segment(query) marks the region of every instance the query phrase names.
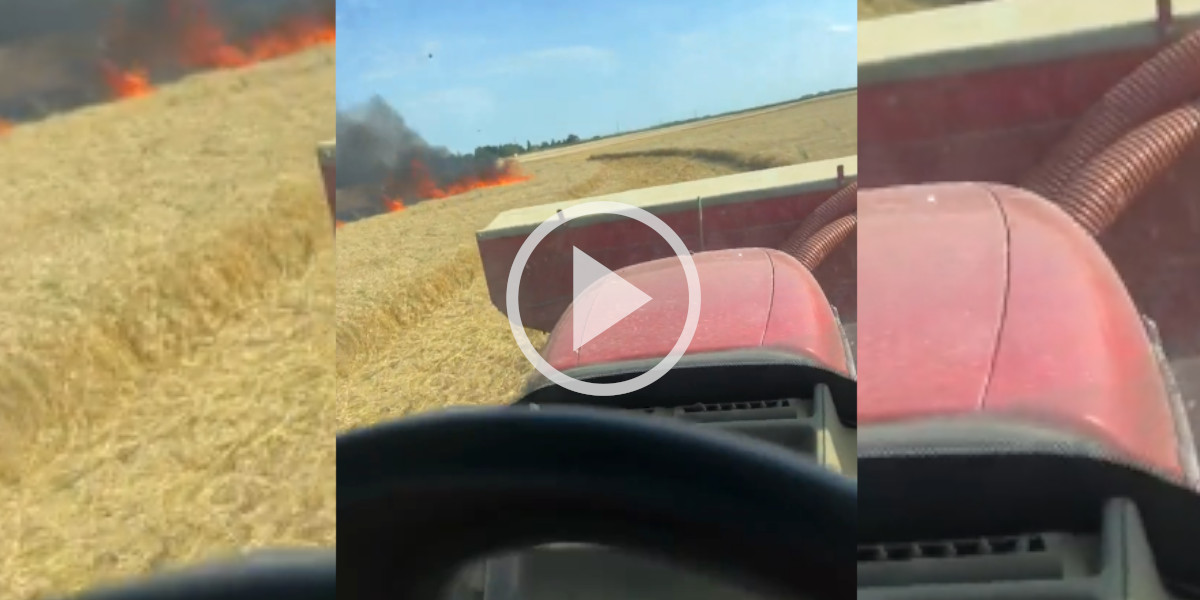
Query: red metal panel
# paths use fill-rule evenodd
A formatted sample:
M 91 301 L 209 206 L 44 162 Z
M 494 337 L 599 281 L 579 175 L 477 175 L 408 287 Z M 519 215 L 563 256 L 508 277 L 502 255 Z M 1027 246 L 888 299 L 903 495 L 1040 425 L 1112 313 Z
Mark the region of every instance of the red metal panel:
M 1009 284 L 1005 317 L 986 400 L 987 411 L 1023 414 L 1057 420 L 1075 428 L 1086 430 L 1128 455 L 1171 473 L 1180 475 L 1179 444 L 1163 381 L 1145 329 L 1120 277 L 1092 237 L 1074 223 L 1061 209 L 1030 193 L 1013 188 L 992 186 L 1006 215 L 1009 237 Z
M 862 188 L 939 181 L 990 181 L 1009 182 L 1016 181 L 1036 165 L 1043 153 L 1067 131 L 1067 122 L 1047 125 L 1034 126 L 967 134 L 932 140 L 920 140 L 860 147 L 860 159 L 866 167 L 861 179 Z
M 1103 93 L 1157 50 L 1146 48 L 962 74 L 864 86 L 859 92 L 859 155 L 862 166 L 860 180 L 863 187 L 934 181 L 1014 181 L 1031 168 L 1064 133 L 1067 125 L 1098 100 Z
M 859 191 L 858 324 L 859 422 L 864 424 L 975 411 L 982 403 L 1001 321 L 1007 268 L 1003 217 L 985 188 L 974 184 L 947 184 L 932 186 Z
M 791 196 L 746 202 L 715 204 L 706 204 L 703 209 L 703 250 L 713 250 L 747 247 L 778 248 L 807 215 L 837 190 L 832 188 Z
M 1016 183 L 1028 172 L 1086 108 L 1157 48 L 1145 49 L 955 76 L 865 86 L 860 89 L 860 181 L 863 187 L 943 181 L 988 181 Z M 1200 401 L 1200 369 L 1188 366 L 1200 363 L 1200 148 L 1196 148 L 1181 160 L 1162 182 L 1149 190 L 1099 240 L 1140 311 L 1157 323 L 1185 400 Z M 1193 428 L 1200 428 L 1200 410 L 1193 410 Z M 826 291 L 838 307 L 838 293 L 828 285 Z M 1063 311 L 1071 310 L 1052 298 L 1045 299 Z M 975 106 L 968 109 L 944 110 L 947 105 Z
M 523 275 L 520 291 L 522 321 L 528 327 L 549 332 L 571 302 L 571 246 L 577 247 L 609 268 L 615 270 L 642 262 L 673 256 L 673 251 L 656 233 L 638 222 L 626 218 L 583 226 L 565 225 L 554 232 L 535 249 Z M 789 235 L 804 217 L 836 190 L 832 188 L 794 196 L 705 206 L 703 218 L 693 209 L 659 215 L 682 239 L 690 250 L 715 250 L 743 247 L 775 247 Z M 491 299 L 494 305 L 507 314 L 504 298 L 509 271 L 517 251 L 528 235 L 521 234 L 508 237 L 479 239 L 478 244 Z M 853 304 L 853 296 L 842 301 Z
M 860 191 L 861 261 L 859 265 L 859 419 L 863 424 L 983 411 L 1027 418 L 1090 434 L 1108 446 L 1172 473 L 1180 473 L 1177 440 L 1161 377 L 1139 317 L 1118 275 L 1096 243 L 1060 209 L 1028 192 L 995 184 L 954 183 Z
M 1157 48 L 1142 48 L 1055 61 L 932 78 L 919 79 L 863 86 L 859 92 L 859 154 L 864 146 L 920 140 L 937 140 L 950 136 L 975 132 L 1000 130 L 1077 118 L 1122 77 L 1154 53 Z
M 774 271 L 772 298 L 769 317 L 761 344 L 765 347 L 785 348 L 816 358 L 824 365 L 842 373 L 849 373 L 848 359 L 843 341 L 826 295 L 811 273 L 798 261 L 781 252 L 769 251 L 767 255 L 771 258 Z
M 689 354 L 746 348 L 769 347 L 813 358 L 832 369 L 847 372 L 846 360 L 840 332 L 826 298 L 812 275 L 791 257 L 777 251 L 762 249 L 732 249 L 695 254 L 694 258 L 700 279 L 701 309 L 697 330 L 688 350 Z M 578 353 L 572 350 L 573 308 L 567 308 L 544 351 L 548 362 L 560 369 L 618 361 L 662 357 L 670 351 L 682 332 L 688 308 L 688 289 L 680 261 L 674 257 L 634 265 L 616 272 L 652 298 L 647 304 L 583 346 Z M 591 302 L 584 296 L 576 304 L 586 306 Z

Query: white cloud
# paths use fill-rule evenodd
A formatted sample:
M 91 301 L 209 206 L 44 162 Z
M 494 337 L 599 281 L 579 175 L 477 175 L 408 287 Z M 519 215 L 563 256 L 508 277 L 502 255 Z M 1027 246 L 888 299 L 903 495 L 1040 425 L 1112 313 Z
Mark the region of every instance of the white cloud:
M 827 31 L 834 33 L 842 34 L 847 33 L 851 33 L 855 31 L 856 27 L 850 24 L 829 24 L 827 27 Z
M 617 67 L 617 57 L 612 51 L 594 46 L 576 45 L 537 50 L 499 58 L 490 62 L 485 69 L 486 73 L 493 75 L 510 75 L 543 69 L 570 65 L 579 68 L 589 68 L 609 73 Z

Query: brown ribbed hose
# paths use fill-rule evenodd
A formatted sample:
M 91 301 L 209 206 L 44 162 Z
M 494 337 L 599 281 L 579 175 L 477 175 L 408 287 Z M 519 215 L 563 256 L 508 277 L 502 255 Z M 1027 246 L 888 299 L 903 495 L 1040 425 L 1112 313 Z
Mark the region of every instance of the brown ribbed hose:
M 809 237 L 788 253 L 801 262 L 807 268 L 812 272 L 837 247 L 856 230 L 857 220 L 856 214 L 852 213 L 841 217 L 831 222 Z
M 798 259 L 812 271 L 846 236 L 839 237 L 828 234 L 815 243 L 828 243 L 833 245 L 827 248 L 813 246 L 810 240 L 816 238 L 817 234 L 841 218 L 856 211 L 857 207 L 857 179 L 845 186 L 818 206 L 798 227 L 780 247 L 780 250 Z M 806 260 L 812 261 L 815 257 L 816 262 L 809 264 Z
M 1067 137 L 1054 148 L 1046 159 L 1025 178 L 1022 186 L 1055 201 L 1079 169 L 1083 168 L 1091 158 L 1139 124 L 1200 96 L 1200 29 L 1187 35 L 1164 49 L 1132 72 L 1109 91 L 1075 123 Z
M 823 202 L 811 213 L 805 218 L 784 244 L 782 249 L 787 252 L 789 247 L 797 248 L 807 239 L 814 235 L 828 224 L 848 214 L 856 212 L 857 206 L 857 179 L 842 188 Z
M 1135 129 L 1092 159 L 1070 182 L 1057 200 L 1071 216 L 1093 235 L 1103 232 L 1137 196 L 1166 173 L 1191 146 L 1200 142 L 1200 102 L 1193 102 L 1154 119 Z

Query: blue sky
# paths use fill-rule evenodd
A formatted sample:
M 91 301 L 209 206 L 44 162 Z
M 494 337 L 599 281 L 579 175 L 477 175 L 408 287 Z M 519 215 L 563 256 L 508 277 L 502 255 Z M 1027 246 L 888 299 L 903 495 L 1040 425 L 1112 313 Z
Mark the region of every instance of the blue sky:
M 857 85 L 857 4 L 851 0 L 794 0 L 777 2 L 650 0 L 489 1 L 458 0 L 338 0 L 338 107 L 345 108 L 377 94 L 386 99 L 429 143 L 468 153 L 478 145 L 560 139 L 572 133 L 586 137 L 776 102 L 819 91 Z

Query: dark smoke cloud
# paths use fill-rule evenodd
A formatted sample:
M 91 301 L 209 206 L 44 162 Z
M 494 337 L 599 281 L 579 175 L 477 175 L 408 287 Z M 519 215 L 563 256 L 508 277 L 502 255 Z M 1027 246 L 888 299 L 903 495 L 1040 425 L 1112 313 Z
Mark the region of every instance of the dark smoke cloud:
M 442 147 L 432 146 L 406 124 L 403 118 L 385 100 L 376 96 L 363 104 L 337 113 L 337 187 L 342 189 L 368 187 L 377 192 L 380 207 L 384 199 L 400 197 L 409 205 L 422 199 L 422 167 L 428 175 L 428 181 L 440 188 L 468 178 L 491 179 L 499 176 L 504 164 L 489 156 L 457 155 Z
M 0 0 L 0 118 L 17 121 L 28 120 L 110 98 L 97 65 L 106 60 L 122 66 L 135 64 L 148 69 L 157 83 L 187 75 L 192 69 L 178 62 L 178 19 L 171 19 L 171 0 Z M 314 15 L 333 23 L 336 0 L 204 0 L 203 4 L 231 42 L 265 30 L 289 16 Z
M 132 22 L 146 26 L 147 33 L 155 26 L 162 27 L 168 23 L 169 0 L 3 0 L 0 5 L 0 44 L 53 34 L 86 35 L 100 35 L 123 12 Z M 322 14 L 332 22 L 335 5 L 335 0 L 207 0 L 204 4 L 222 17 L 234 32 L 245 33 L 264 29 L 284 16 L 292 14 Z M 157 32 L 159 36 L 170 36 L 170 30 Z

